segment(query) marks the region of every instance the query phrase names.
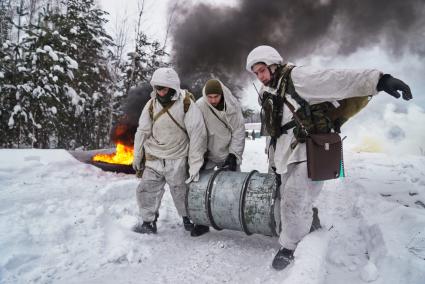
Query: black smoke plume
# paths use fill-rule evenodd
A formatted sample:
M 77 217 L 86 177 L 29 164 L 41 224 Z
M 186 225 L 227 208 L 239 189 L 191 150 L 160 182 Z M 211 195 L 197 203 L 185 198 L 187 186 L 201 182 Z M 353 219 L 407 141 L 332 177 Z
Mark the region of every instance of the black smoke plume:
M 148 83 L 144 83 L 140 85 L 131 89 L 126 99 L 122 103 L 122 111 L 123 115 L 119 118 L 117 122 L 114 126 L 111 132 L 111 139 L 115 144 L 120 143 L 129 146 L 133 146 L 134 142 L 134 138 L 138 125 L 138 121 L 142 111 L 147 102 L 149 101 L 152 88 Z
M 224 74 L 233 80 L 242 79 L 245 73 L 245 60 L 250 50 L 259 45 L 265 44 L 273 46 L 279 51 L 285 59 L 294 62 L 298 59 L 313 54 L 323 54 L 348 55 L 363 47 L 379 45 L 383 51 L 394 56 L 410 53 L 425 55 L 425 0 L 419 0 L 297 0 L 277 0 L 273 1 L 257 0 L 241 0 L 236 7 L 219 7 L 203 4 L 196 4 L 192 6 L 178 7 L 174 12 L 174 19 L 172 32 L 173 44 L 172 54 L 174 63 L 183 82 L 190 85 L 201 77 Z

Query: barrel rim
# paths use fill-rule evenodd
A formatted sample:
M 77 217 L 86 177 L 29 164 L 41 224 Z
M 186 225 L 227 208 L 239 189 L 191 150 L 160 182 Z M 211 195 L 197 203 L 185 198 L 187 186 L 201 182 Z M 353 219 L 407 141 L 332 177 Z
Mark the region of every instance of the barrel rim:
M 251 234 L 253 233 L 249 232 L 248 227 L 245 221 L 245 212 L 244 214 L 245 206 L 246 193 L 247 191 L 249 182 L 251 178 L 254 174 L 259 172 L 257 170 L 253 170 L 246 176 L 244 181 L 242 187 L 241 195 L 239 201 L 239 221 L 242 226 L 243 231 L 248 235 L 253 235 Z
M 189 193 L 192 192 L 190 186 L 191 188 L 191 184 L 189 184 L 186 186 L 185 203 L 186 213 L 189 218 L 193 221 L 190 213 L 189 202 Z M 205 173 L 210 172 L 208 171 L 214 172 L 214 170 L 201 170 L 200 173 L 201 175 L 201 171 Z
M 214 172 L 214 173 L 210 178 L 208 182 L 207 189 L 205 193 L 205 207 L 207 214 L 207 216 L 212 227 L 216 230 L 222 230 L 222 228 L 218 227 L 213 218 L 211 207 L 211 198 L 213 185 L 215 178 L 222 172 L 226 170 L 224 169 L 219 169 Z

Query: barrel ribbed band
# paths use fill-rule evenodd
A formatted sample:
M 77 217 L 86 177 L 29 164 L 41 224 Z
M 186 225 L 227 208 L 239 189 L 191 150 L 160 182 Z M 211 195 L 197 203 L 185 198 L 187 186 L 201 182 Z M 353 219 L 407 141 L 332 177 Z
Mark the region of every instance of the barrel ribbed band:
M 245 204 L 246 194 L 251 177 L 256 173 L 259 171 L 253 170 L 246 176 L 243 183 L 242 188 L 239 206 L 239 220 L 243 230 L 247 235 L 252 235 L 252 234 L 248 229 L 245 219 Z
M 207 216 L 212 227 L 217 230 L 222 230 L 222 228 L 218 227 L 214 220 L 212 215 L 211 204 L 211 199 L 212 191 L 214 183 L 215 178 L 225 169 L 217 169 L 219 170 L 215 171 L 213 175 L 211 176 L 207 186 L 207 189 L 205 193 L 205 204 L 206 208 Z

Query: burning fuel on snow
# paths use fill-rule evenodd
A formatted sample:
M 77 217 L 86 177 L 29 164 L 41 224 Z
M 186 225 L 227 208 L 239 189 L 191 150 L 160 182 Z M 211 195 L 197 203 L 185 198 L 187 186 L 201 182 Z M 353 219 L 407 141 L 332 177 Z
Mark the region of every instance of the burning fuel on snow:
M 116 125 L 113 128 L 111 132 L 111 139 L 116 145 L 116 149 L 115 153 L 107 154 L 97 154 L 92 157 L 92 161 L 97 162 L 101 162 L 110 164 L 125 165 L 131 165 L 133 160 L 133 152 L 134 136 L 136 132 L 139 118 L 142 110 L 150 98 L 151 86 L 148 84 L 142 84 L 130 90 L 127 98 L 123 101 L 122 114 Z
M 116 146 L 116 151 L 115 153 L 107 154 L 99 154 L 95 155 L 92 159 L 93 161 L 117 164 L 131 165 L 133 160 L 133 147 L 127 146 L 123 144 L 118 143 Z

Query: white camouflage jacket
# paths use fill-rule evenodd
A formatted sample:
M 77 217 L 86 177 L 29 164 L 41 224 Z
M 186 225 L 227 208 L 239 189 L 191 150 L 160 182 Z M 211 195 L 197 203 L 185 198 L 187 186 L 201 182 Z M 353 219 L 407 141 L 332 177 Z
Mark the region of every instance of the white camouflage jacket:
M 185 115 L 183 101 L 186 90 L 181 92 L 177 92 L 172 99 L 176 101 L 169 111 L 174 118 L 186 131 L 181 130 L 167 113 L 162 114 L 154 123 L 150 116 L 149 109 L 150 104 L 153 103 L 153 117 L 162 110 L 162 106 L 155 97 L 155 92 L 152 92 L 151 98 L 143 109 L 135 137 L 134 148 L 134 156 L 138 158 L 142 157 L 142 148 L 146 153 L 161 159 L 176 159 L 184 157 L 188 157 L 189 171 L 189 175 L 196 175 L 203 164 L 203 156 L 207 147 L 207 139 L 204 121 L 201 113 L 195 102 L 192 101 Z

